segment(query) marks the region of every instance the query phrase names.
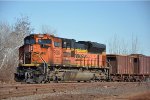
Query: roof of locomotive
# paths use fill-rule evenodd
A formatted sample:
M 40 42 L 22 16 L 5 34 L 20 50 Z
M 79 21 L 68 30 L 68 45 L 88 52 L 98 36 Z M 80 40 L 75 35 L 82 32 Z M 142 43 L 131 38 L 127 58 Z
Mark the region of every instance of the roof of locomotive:
M 35 36 L 41 37 L 46 36 L 50 36 L 55 38 L 59 38 L 63 40 L 63 41 L 67 41 L 70 42 L 71 41 L 76 42 L 76 40 L 75 39 L 71 39 L 59 37 L 57 37 L 52 34 L 43 34 L 40 33 L 36 34 L 29 34 L 31 35 L 24 37 L 27 38 Z M 93 47 L 98 48 L 106 48 L 106 45 L 104 44 L 99 43 L 95 42 L 87 41 L 79 41 L 76 43 L 85 44 L 85 46 L 87 42 L 89 44 Z
M 87 41 L 80 41 L 78 42 L 86 45 L 89 45 L 93 48 L 97 48 L 102 49 L 100 48 L 106 49 L 106 45 L 104 44 L 99 43 L 95 42 Z

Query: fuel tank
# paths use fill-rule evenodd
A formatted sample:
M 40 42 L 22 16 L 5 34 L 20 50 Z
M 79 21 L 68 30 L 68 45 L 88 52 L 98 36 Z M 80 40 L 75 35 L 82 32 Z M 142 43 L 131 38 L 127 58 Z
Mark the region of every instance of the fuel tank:
M 90 80 L 94 78 L 94 74 L 90 72 L 86 72 L 72 71 L 66 71 L 63 75 L 64 81 L 86 81 Z

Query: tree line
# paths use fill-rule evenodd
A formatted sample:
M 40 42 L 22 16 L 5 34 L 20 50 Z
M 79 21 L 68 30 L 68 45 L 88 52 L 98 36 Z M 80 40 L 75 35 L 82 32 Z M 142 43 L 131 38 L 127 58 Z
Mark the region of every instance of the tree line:
M 131 36 L 130 40 L 125 40 L 125 38 L 121 39 L 118 35 L 115 34 L 108 42 L 108 49 L 109 47 L 108 52 L 111 54 L 118 54 L 123 55 L 136 54 L 141 53 L 142 48 L 141 50 L 140 46 L 140 43 L 138 37 L 135 35 L 131 34 Z
M 20 16 L 22 17 L 16 19 L 16 21 L 14 25 L 12 25 L 7 22 L 0 22 L 0 81 L 13 81 L 14 77 L 14 73 L 16 69 L 16 68 L 18 65 L 19 58 L 18 57 L 18 52 L 19 54 L 18 50 L 21 45 L 23 45 L 23 43 L 24 37 L 32 33 L 33 31 L 33 27 L 32 29 L 31 24 L 28 17 L 24 16 Z

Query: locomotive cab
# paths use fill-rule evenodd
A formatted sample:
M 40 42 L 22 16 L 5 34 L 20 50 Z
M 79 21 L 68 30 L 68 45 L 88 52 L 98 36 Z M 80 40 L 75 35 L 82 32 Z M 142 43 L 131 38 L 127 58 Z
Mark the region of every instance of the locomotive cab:
M 24 40 L 24 44 L 21 48 L 20 46 L 19 53 L 19 58 L 21 63 L 24 64 L 23 67 L 26 63 L 27 64 L 31 66 L 34 66 L 38 64 L 46 62 L 46 63 L 51 64 L 54 62 L 52 58 L 54 56 L 53 54 L 55 50 L 53 52 L 53 49 L 59 48 L 61 43 L 59 42 L 62 42 L 55 39 L 51 36 L 47 35 L 37 34 L 38 35 L 33 35 L 27 36 Z M 54 39 L 55 41 L 53 44 Z
M 22 79 L 26 77 L 31 76 L 33 77 L 33 70 L 36 70 L 35 73 L 39 74 L 46 73 L 46 69 L 51 66 L 55 64 L 61 65 L 62 61 L 61 59 L 62 55 L 61 44 L 61 39 L 55 37 L 47 34 L 34 34 L 36 35 L 31 35 L 26 37 L 24 40 L 24 45 L 19 48 L 19 67 L 17 69 L 17 74 L 15 74 L 19 80 L 18 76 Z M 40 73 L 39 72 L 40 69 Z M 41 67 L 43 68 L 40 68 Z
M 20 64 L 30 64 L 31 62 L 31 49 L 34 43 L 35 45 L 36 42 L 33 36 L 31 35 L 32 36 L 27 36 L 24 40 L 24 45 L 19 48 L 19 60 Z

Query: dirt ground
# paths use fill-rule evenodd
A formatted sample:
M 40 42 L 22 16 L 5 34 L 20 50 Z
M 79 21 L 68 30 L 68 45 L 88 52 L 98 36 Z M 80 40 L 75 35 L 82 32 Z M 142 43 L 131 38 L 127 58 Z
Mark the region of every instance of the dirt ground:
M 0 99 L 5 100 L 150 100 L 150 82 L 145 82 L 141 83 L 135 82 L 136 83 L 126 82 L 93 82 L 91 83 L 60 83 L 40 84 L 22 84 L 16 83 L 18 84 L 1 84 L 0 87 Z

